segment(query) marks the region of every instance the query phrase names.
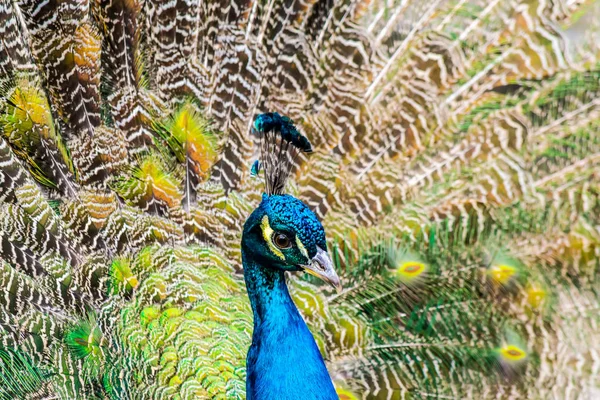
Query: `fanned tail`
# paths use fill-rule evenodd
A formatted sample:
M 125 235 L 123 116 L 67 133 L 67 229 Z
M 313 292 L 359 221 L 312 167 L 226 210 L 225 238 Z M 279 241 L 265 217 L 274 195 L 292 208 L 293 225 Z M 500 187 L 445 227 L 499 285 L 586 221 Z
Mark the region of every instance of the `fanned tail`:
M 240 232 L 263 188 L 251 175 L 266 165 L 250 167 L 258 147 L 250 133 L 258 114 L 278 113 L 313 144 L 313 153 L 299 154 L 285 189 L 305 201 L 323 220 L 346 289 L 338 295 L 306 278 L 292 277 L 291 290 L 330 367 L 339 394 L 351 398 L 447 398 L 586 397 L 597 387 L 597 316 L 599 181 L 599 54 L 592 21 L 598 10 L 585 2 L 475 1 L 386 2 L 378 1 L 201 1 L 73 0 L 54 2 L 0 0 L 0 286 L 6 290 L 0 301 L 0 398 L 244 398 L 245 352 L 250 340 L 251 316 L 240 276 Z

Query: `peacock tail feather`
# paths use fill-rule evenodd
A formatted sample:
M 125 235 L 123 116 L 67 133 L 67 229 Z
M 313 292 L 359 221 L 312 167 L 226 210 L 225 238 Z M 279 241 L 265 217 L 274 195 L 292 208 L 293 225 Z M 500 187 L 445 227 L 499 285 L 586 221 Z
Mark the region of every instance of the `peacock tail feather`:
M 245 357 L 252 335 L 252 315 L 243 282 L 240 243 L 243 224 L 264 191 L 256 158 L 260 143 L 250 134 L 256 115 L 272 111 L 288 117 L 312 145 L 312 154 L 298 153 L 287 188 L 321 217 L 344 289 L 340 294 L 307 276 L 292 276 L 289 287 L 323 354 L 341 399 L 496 398 L 595 398 L 600 392 L 599 273 L 600 269 L 600 4 L 588 0 L 294 1 L 0 0 L 0 366 L 0 399 L 148 399 L 245 398 Z

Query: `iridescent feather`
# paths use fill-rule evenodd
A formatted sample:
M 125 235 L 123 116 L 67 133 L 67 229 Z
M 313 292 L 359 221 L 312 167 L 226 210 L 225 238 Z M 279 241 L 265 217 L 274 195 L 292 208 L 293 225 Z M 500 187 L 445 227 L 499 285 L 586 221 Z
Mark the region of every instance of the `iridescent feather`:
M 29 398 L 94 399 L 245 398 L 246 352 L 251 340 L 252 316 L 242 277 L 240 242 L 243 223 L 260 201 L 262 191 L 292 193 L 319 215 L 327 233 L 328 245 L 345 288 L 340 295 L 309 277 L 292 276 L 289 290 L 321 349 L 341 398 L 594 398 L 599 391 L 598 280 L 600 193 L 600 63 L 598 2 L 574 1 L 298 1 L 176 1 L 0 0 L 0 298 L 0 399 Z M 292 157 L 257 156 L 261 145 L 268 155 L 281 146 L 294 148 Z M 267 188 L 250 176 L 265 172 Z

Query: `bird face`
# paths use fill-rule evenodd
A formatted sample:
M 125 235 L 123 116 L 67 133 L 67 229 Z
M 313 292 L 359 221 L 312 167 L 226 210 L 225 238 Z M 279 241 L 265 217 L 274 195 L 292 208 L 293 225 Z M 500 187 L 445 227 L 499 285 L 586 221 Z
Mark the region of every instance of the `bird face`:
M 265 266 L 286 271 L 304 271 L 318 277 L 333 286 L 339 291 L 341 286 L 330 257 L 326 250 L 325 230 L 315 214 L 301 201 L 289 195 L 263 195 L 262 202 L 248 219 L 245 225 L 242 240 L 244 251 Z

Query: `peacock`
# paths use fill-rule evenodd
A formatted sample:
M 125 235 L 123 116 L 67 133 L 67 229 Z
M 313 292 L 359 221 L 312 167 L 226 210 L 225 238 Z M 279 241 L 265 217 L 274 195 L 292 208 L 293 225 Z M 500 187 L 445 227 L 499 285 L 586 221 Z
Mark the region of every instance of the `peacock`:
M 307 138 L 299 133 L 290 120 L 275 113 L 266 113 L 258 116 L 254 124 L 257 132 L 262 137 L 261 157 L 255 169 L 255 175 L 263 168 L 265 177 L 265 193 L 260 204 L 251 214 L 244 225 L 241 247 L 245 282 L 253 313 L 253 330 L 252 343 L 247 356 L 247 370 L 246 393 L 248 399 L 266 399 L 271 398 L 294 399 L 337 400 L 337 395 L 316 342 L 290 296 L 286 281 L 285 271 L 304 271 L 329 283 L 340 292 L 342 288 L 331 258 L 328 253 L 324 228 L 314 213 L 304 203 L 292 196 L 282 194 L 295 155 L 300 151 L 312 153 L 312 148 Z
M 332 399 L 592 399 L 600 396 L 600 3 L 588 0 L 232 0 L 0 0 L 0 399 Z

